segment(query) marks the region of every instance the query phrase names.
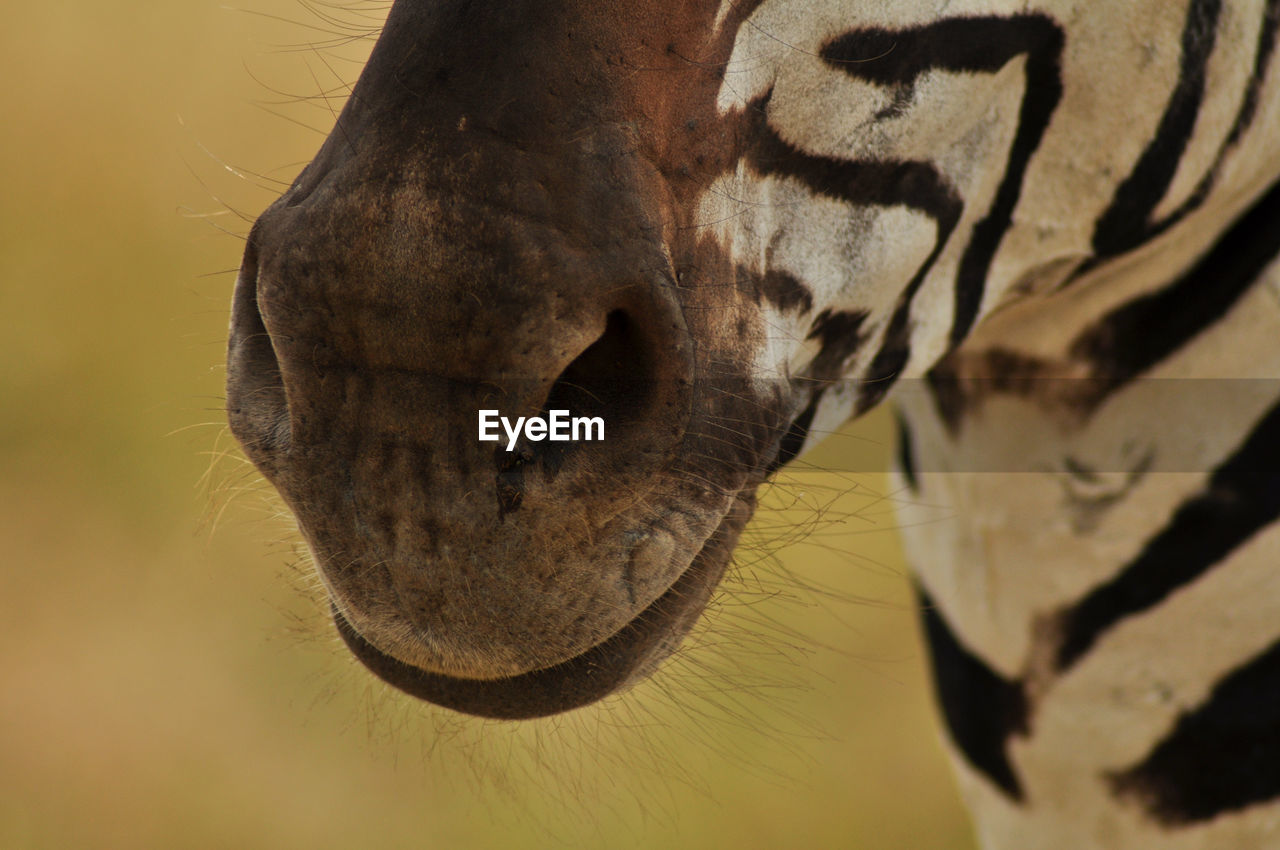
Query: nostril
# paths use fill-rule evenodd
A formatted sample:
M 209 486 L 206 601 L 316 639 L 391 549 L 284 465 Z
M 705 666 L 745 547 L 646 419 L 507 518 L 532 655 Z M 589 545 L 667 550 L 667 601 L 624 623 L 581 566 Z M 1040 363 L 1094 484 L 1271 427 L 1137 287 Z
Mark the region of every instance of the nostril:
M 259 269 L 254 238 L 251 234 L 234 292 L 228 350 L 227 405 L 228 419 L 233 433 L 254 462 L 261 466 L 271 467 L 273 457 L 288 447 L 290 440 L 289 415 L 280 364 L 262 315 L 259 302 Z
M 572 416 L 602 417 L 606 422 L 606 432 L 622 432 L 642 420 L 654 388 L 652 362 L 654 353 L 633 319 L 624 311 L 616 310 L 608 315 L 603 334 L 569 364 L 552 386 L 543 413 L 558 409 L 568 410 Z
M 552 411 L 565 411 L 570 420 L 583 423 L 583 430 L 570 429 L 571 440 L 539 442 L 536 449 L 526 443 L 512 453 L 500 444 L 495 455 L 500 471 L 500 487 L 517 488 L 523 479 L 523 469 L 536 459 L 548 473 L 556 474 L 567 458 L 590 445 L 601 447 L 615 446 L 645 429 L 641 426 L 652 404 L 656 383 L 652 345 L 633 318 L 625 310 L 616 310 L 608 314 L 602 334 L 569 364 L 552 384 L 541 412 L 543 421 L 550 421 Z M 597 420 L 603 423 L 603 438 L 592 423 Z

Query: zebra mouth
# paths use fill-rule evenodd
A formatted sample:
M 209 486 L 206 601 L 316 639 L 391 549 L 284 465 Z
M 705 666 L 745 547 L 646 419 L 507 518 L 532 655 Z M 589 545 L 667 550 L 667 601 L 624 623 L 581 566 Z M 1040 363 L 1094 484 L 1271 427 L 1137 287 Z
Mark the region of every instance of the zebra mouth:
M 500 679 L 469 679 L 423 670 L 385 653 L 366 640 L 333 604 L 330 608 L 340 636 L 358 660 L 383 681 L 412 696 L 446 708 L 481 717 L 500 719 L 524 719 L 553 715 L 593 703 L 646 677 L 677 648 L 699 617 L 728 566 L 738 535 L 754 510 L 754 499 L 747 495 L 739 495 L 714 532 L 675 582 L 660 596 L 614 634 L 580 654 L 555 665 Z

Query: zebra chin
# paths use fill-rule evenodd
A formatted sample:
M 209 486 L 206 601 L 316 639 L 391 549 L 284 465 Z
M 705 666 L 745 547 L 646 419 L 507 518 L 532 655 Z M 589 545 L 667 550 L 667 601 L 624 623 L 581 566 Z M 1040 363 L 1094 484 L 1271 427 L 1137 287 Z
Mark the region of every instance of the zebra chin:
M 517 720 L 548 716 L 579 708 L 625 690 L 652 674 L 680 646 L 700 617 L 729 564 L 739 534 L 753 512 L 754 500 L 738 497 L 718 527 L 671 586 L 613 634 L 580 653 L 555 664 L 504 677 L 480 679 L 451 675 L 407 662 L 373 645 L 332 602 L 331 611 L 338 633 L 354 656 L 382 681 L 411 696 L 448 709 L 484 718 Z

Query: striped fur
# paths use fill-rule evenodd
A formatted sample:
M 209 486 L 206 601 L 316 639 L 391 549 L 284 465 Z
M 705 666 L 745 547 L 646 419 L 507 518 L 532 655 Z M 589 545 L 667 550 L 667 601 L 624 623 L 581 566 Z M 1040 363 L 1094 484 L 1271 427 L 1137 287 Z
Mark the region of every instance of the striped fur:
M 818 435 L 892 392 L 901 414 L 900 486 L 908 558 L 916 573 L 948 739 L 984 848 L 1280 847 L 1280 384 L 1280 187 L 1280 64 L 1272 60 L 1280 11 L 1276 2 L 852 3 L 762 3 L 739 34 L 720 97 L 722 109 L 754 110 L 770 133 L 705 195 L 703 215 L 727 251 L 756 274 L 793 277 L 811 301 L 801 310 L 775 305 L 766 323 L 777 332 L 758 364 L 762 372 L 850 380 L 820 387 L 800 430 Z M 844 317 L 861 344 L 823 332 Z

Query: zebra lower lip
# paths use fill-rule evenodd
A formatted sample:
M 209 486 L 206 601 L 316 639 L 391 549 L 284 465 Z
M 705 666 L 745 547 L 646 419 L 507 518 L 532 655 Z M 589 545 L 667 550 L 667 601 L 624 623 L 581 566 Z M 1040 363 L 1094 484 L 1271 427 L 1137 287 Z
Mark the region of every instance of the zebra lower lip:
M 394 687 L 414 697 L 467 714 L 498 719 L 523 719 L 550 715 L 581 707 L 621 690 L 651 672 L 679 643 L 697 620 L 726 569 L 738 535 L 752 513 L 751 500 L 740 496 L 679 578 L 665 592 L 610 637 L 574 657 L 552 666 L 500 679 L 467 679 L 423 670 L 384 653 L 363 637 L 334 605 L 330 608 L 339 633 L 353 654 L 374 674 Z

